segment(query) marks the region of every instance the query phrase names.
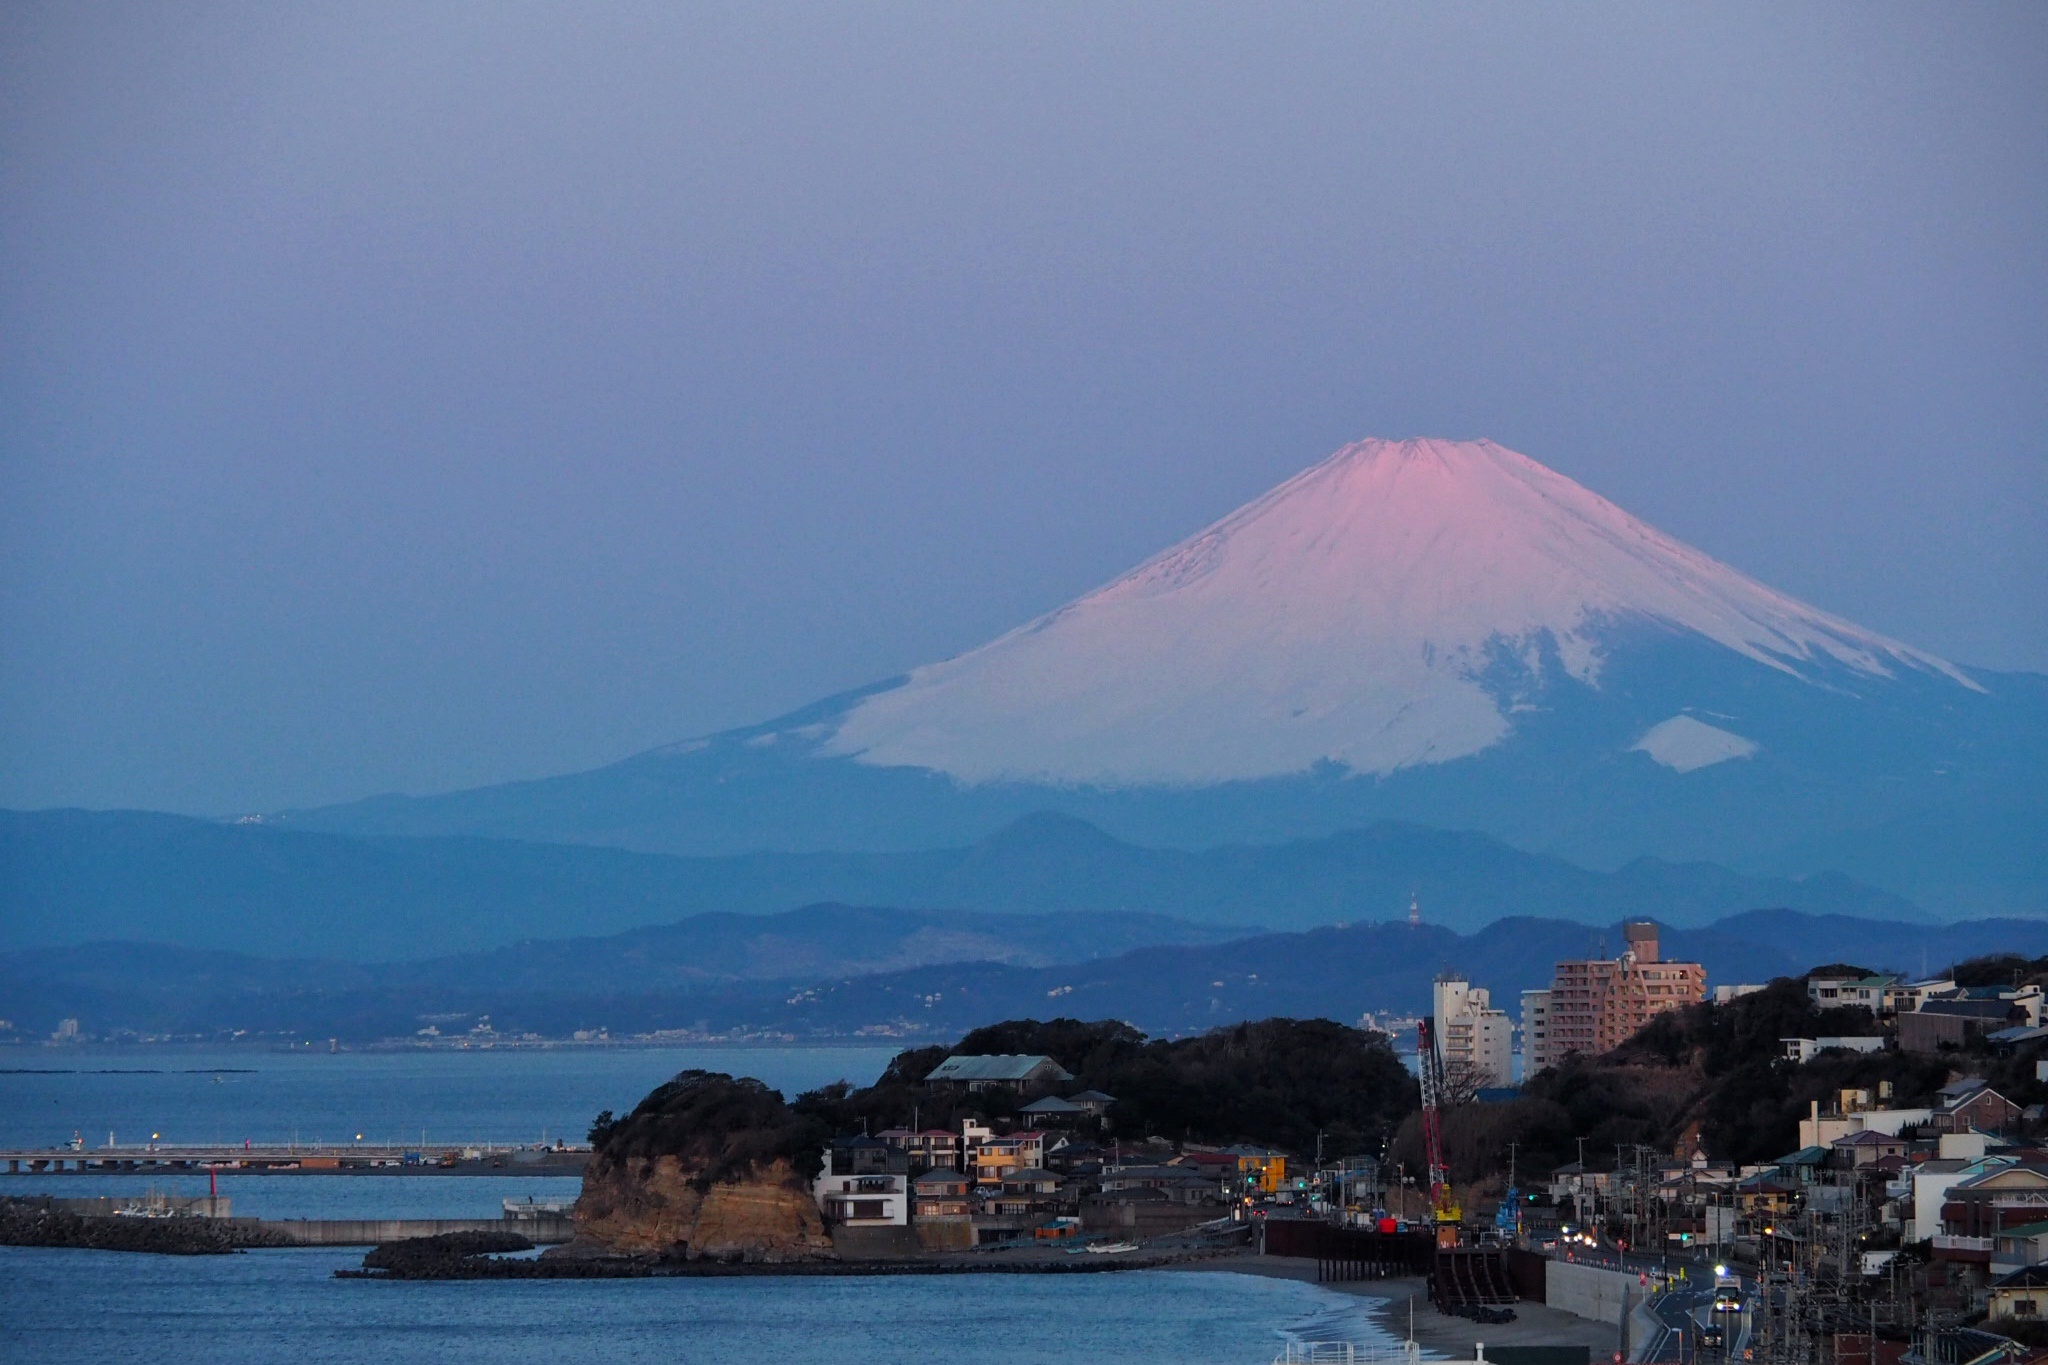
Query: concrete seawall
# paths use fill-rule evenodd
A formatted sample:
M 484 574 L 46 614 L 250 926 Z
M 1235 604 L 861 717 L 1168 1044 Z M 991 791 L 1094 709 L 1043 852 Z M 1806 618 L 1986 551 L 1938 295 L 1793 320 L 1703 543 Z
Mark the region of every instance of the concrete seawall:
M 1624 1313 L 1640 1299 L 1636 1275 L 1603 1268 L 1554 1259 L 1546 1266 L 1545 1299 L 1548 1305 L 1583 1318 L 1619 1326 Z
M 574 1220 L 565 1216 L 510 1219 L 439 1219 L 281 1220 L 239 1219 L 222 1220 L 295 1246 L 370 1246 L 447 1233 L 483 1231 L 517 1233 L 540 1245 L 567 1242 L 574 1234 Z

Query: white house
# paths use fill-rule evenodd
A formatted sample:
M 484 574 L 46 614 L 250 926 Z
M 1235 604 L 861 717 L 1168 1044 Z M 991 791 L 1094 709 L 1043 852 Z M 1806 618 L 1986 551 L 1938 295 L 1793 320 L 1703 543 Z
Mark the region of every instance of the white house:
M 910 1188 L 907 1153 L 869 1136 L 836 1141 L 826 1148 L 822 1169 L 813 1184 L 813 1196 L 829 1222 L 845 1227 L 908 1226 L 910 1208 Z

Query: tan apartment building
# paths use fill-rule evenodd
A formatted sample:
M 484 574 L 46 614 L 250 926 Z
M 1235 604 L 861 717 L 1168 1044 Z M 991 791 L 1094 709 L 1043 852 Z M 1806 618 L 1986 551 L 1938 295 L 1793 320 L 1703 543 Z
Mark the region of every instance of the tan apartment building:
M 1618 958 L 1557 962 L 1550 991 L 1525 994 L 1525 1015 L 1538 995 L 1544 1017 L 1539 1031 L 1525 1016 L 1526 1067 L 1530 1072 L 1555 1064 L 1571 1053 L 1599 1054 L 1618 1046 L 1661 1012 L 1701 1002 L 1706 996 L 1706 975 L 1701 963 L 1662 961 L 1659 949 L 1659 929 L 1652 921 L 1628 923 L 1624 929 L 1627 946 Z

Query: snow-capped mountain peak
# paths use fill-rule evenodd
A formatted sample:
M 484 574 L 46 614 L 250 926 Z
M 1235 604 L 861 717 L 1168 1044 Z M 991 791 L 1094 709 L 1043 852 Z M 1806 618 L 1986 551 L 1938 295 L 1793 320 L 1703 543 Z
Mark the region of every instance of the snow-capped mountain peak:
M 1192 784 L 1280 776 L 1331 763 L 1367 774 L 1477 754 L 1513 732 L 1514 704 L 1497 683 L 1502 668 L 1536 680 L 1553 671 L 1597 688 L 1608 643 L 1621 626 L 1647 626 L 1703 638 L 1763 666 L 1800 678 L 1937 674 L 1971 690 L 1978 685 L 1951 664 L 1783 595 L 1654 529 L 1571 480 L 1491 441 L 1367 440 L 1353 444 L 1115 581 L 976 650 L 925 668 L 852 707 L 824 748 L 871 765 L 925 767 L 970 783 L 1009 779 L 1107 785 Z

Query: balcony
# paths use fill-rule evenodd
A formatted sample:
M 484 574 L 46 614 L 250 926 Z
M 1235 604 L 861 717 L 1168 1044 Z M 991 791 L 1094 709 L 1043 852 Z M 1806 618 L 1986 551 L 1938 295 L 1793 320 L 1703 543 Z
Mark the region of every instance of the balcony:
M 1934 1234 L 1931 1239 L 1933 1253 L 1936 1260 L 1965 1261 L 1989 1263 L 1996 1240 L 1991 1237 L 1981 1237 L 1950 1234 Z

